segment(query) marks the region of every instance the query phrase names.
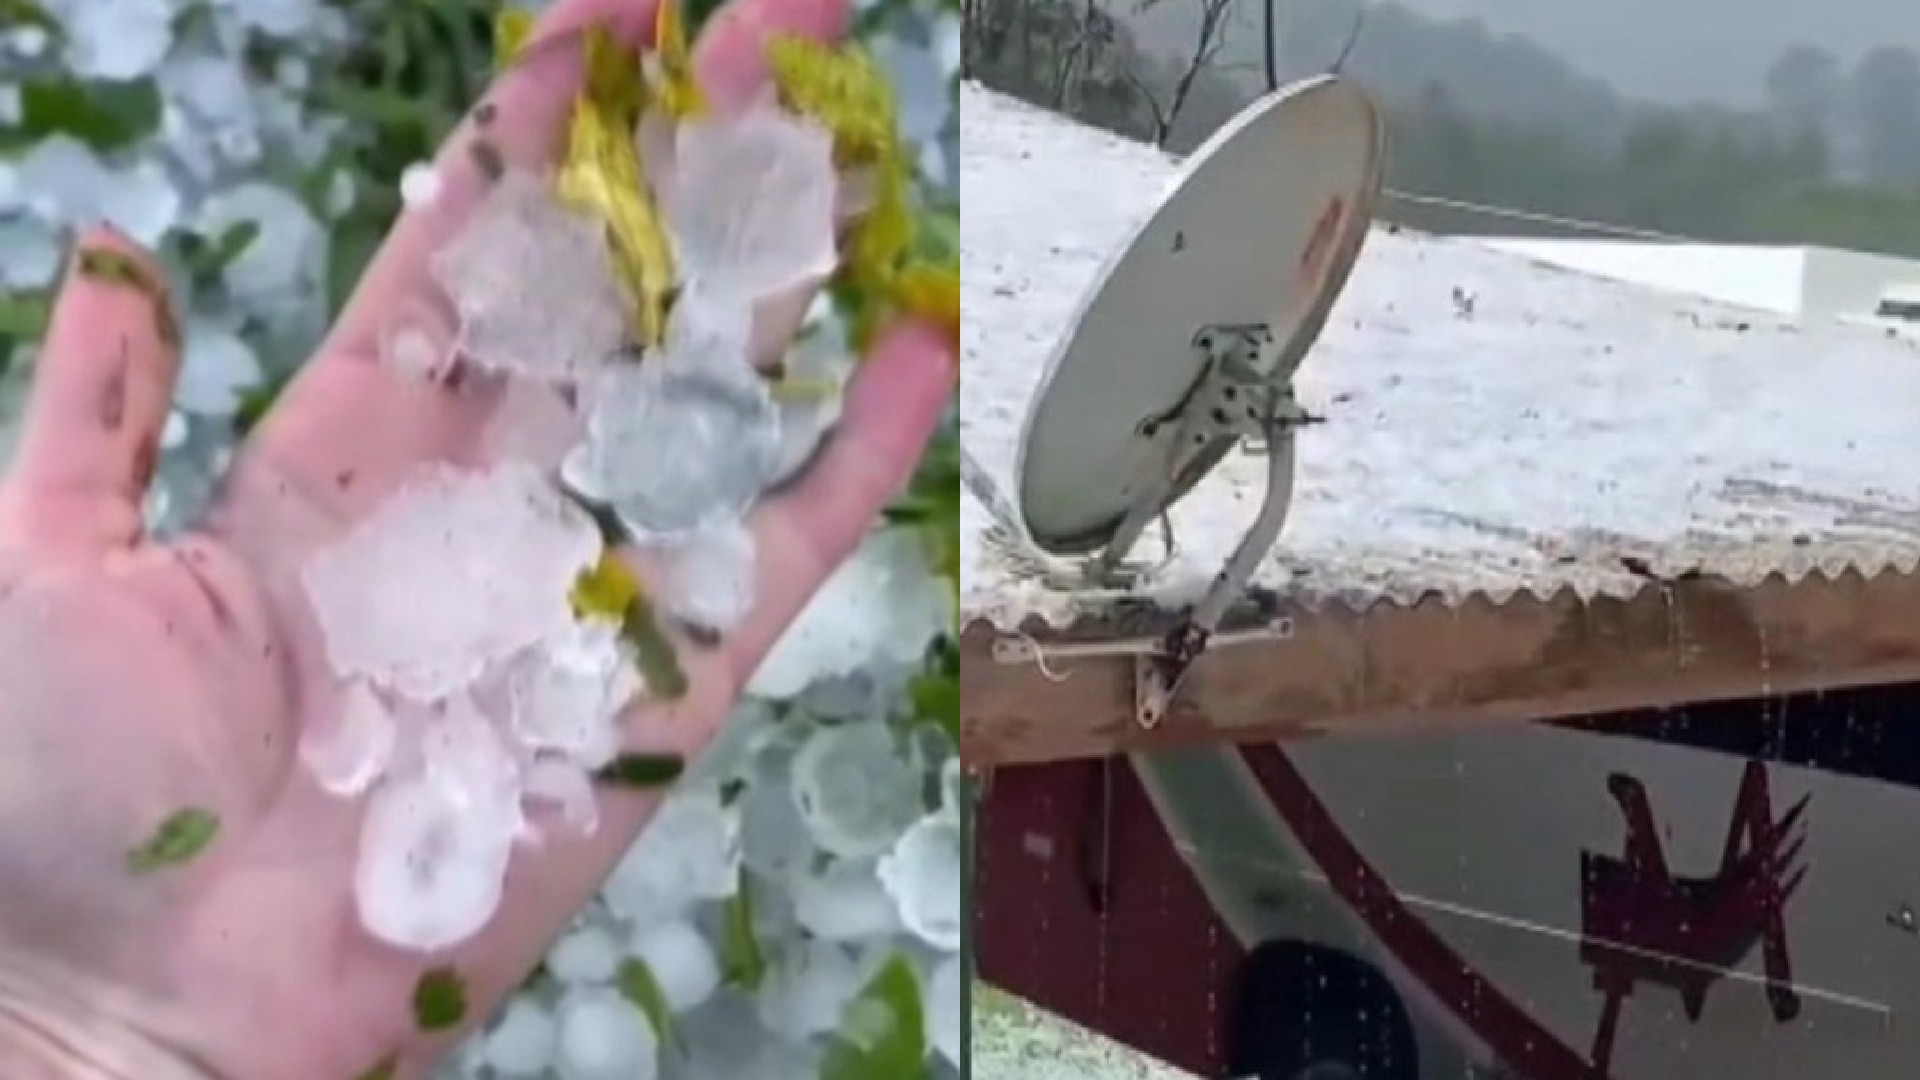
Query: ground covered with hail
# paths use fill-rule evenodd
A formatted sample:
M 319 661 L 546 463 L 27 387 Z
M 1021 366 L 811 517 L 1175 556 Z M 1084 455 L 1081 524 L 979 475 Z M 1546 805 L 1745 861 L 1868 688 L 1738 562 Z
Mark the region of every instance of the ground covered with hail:
M 432 260 L 433 294 L 409 305 L 381 332 L 381 360 L 413 379 L 444 381 L 485 375 L 508 386 L 484 470 L 427 464 L 343 539 L 311 557 L 301 577 L 341 689 L 339 714 L 303 734 L 299 761 L 329 794 L 366 803 L 353 890 L 362 927 L 385 945 L 430 957 L 474 937 L 494 918 L 516 852 L 594 833 L 598 793 L 611 784 L 670 788 L 657 818 L 504 1009 L 452 1055 L 445 1076 L 593 1080 L 800 1080 L 959 1075 L 962 784 L 951 729 L 926 717 L 958 702 L 926 701 L 924 673 L 952 631 L 956 598 L 924 527 L 879 527 L 781 638 L 711 750 L 694 762 L 621 752 L 619 716 L 638 701 L 674 699 L 686 686 L 666 625 L 699 642 L 725 637 L 752 608 L 756 550 L 744 519 L 758 501 L 802 475 L 833 428 L 857 357 L 882 321 L 905 312 L 958 328 L 958 270 L 922 254 L 908 145 L 886 71 L 862 50 L 779 38 L 768 47 L 775 87 L 744 111 L 710 110 L 693 76 L 680 11 L 668 2 L 644 54 L 587 31 L 587 84 L 572 107 L 561 160 L 549 171 L 510 167 L 487 143 L 484 107 L 470 151 L 491 180 L 482 204 Z M 756 364 L 749 349 L 756 313 L 829 279 L 785 355 Z M 415 1000 L 424 1024 L 461 996 L 456 972 L 429 967 Z M 0 218 L 53 217 L 0 162 Z M 496 34 L 499 63 L 514 63 L 530 19 L 509 11 Z M 645 589 L 612 553 L 616 544 L 637 545 L 660 572 Z M 408 204 L 431 203 L 440 181 L 422 164 L 400 186 Z M 228 259 L 243 259 L 258 235 L 243 235 Z

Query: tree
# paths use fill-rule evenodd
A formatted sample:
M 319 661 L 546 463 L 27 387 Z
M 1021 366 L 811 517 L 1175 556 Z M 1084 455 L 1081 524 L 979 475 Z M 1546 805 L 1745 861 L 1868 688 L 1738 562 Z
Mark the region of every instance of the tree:
M 1193 47 L 1183 60 L 1170 63 L 1156 79 L 1150 72 L 1133 75 L 1133 82 L 1151 115 L 1153 145 L 1164 148 L 1192 92 L 1196 79 L 1215 62 L 1225 41 L 1224 31 L 1235 8 L 1232 0 L 1191 0 L 1196 4 L 1198 17 Z M 1145 12 L 1164 0 L 1144 0 L 1138 10 Z
M 1841 73 L 1839 64 L 1831 54 L 1817 46 L 1801 43 L 1787 48 L 1771 64 L 1765 77 L 1765 91 L 1769 114 L 1778 122 L 1778 130 L 1790 137 L 1798 137 L 1810 129 L 1825 132 L 1833 124 L 1840 96 Z
M 1865 54 L 1853 73 L 1849 86 L 1853 126 L 1870 179 L 1882 182 L 1905 183 L 1920 181 L 1920 60 L 1909 49 L 1893 46 L 1880 46 Z

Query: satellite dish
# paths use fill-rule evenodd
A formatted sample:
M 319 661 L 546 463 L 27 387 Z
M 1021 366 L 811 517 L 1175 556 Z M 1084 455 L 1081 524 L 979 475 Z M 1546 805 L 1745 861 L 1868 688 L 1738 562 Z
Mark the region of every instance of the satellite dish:
M 1027 533 L 1040 548 L 1055 554 L 1098 554 L 1089 569 L 1109 585 L 1143 530 L 1197 484 L 1244 438 L 1265 440 L 1268 465 L 1266 502 L 1212 589 L 1161 651 L 1179 663 L 1167 678 L 1176 681 L 1279 536 L 1291 494 L 1294 468 L 1293 431 L 1308 419 L 1292 399 L 1291 378 L 1319 333 L 1364 244 L 1382 182 L 1385 124 L 1373 99 L 1354 82 L 1328 74 L 1298 82 L 1253 103 L 1190 157 L 1169 196 L 1104 267 L 1053 355 L 1026 416 L 1018 459 L 1018 502 Z

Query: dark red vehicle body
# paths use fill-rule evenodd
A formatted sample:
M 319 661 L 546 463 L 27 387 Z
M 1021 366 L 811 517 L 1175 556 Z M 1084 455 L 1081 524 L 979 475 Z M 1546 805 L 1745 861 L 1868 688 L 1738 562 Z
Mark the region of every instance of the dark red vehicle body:
M 1115 758 L 996 769 L 981 800 L 976 871 L 977 948 L 983 979 L 1201 1077 L 1352 1076 L 1398 1080 L 1499 1076 L 1544 1080 L 1727 1080 L 1908 1077 L 1920 1072 L 1920 918 L 1920 727 L 1909 713 L 1920 694 L 1903 685 L 1574 720 L 1475 735 L 1343 741 L 1333 766 L 1322 743 L 1217 749 L 1175 804 L 1153 761 Z M 1204 776 L 1242 775 L 1291 838 L 1292 862 L 1218 824 L 1235 794 Z M 1435 795 L 1395 807 L 1393 793 L 1411 786 Z

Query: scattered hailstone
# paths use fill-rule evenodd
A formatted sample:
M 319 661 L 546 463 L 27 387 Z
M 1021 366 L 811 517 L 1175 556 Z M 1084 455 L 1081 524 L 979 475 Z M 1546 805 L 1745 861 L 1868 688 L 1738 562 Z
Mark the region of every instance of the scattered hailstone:
M 22 217 L 9 219 L 0 216 L 0 252 L 5 252 L 5 258 L 0 260 L 0 291 L 38 289 L 51 283 L 60 270 L 61 250 L 56 230 L 49 224 L 35 218 Z
M 604 363 L 621 348 L 627 329 L 627 306 L 614 277 L 603 222 L 562 206 L 539 176 L 511 170 L 497 182 L 455 237 L 432 256 L 432 272 L 460 313 L 463 351 L 480 365 L 545 381 L 568 380 Z
M 877 722 L 819 727 L 796 754 L 792 763 L 795 803 L 820 849 L 840 857 L 854 859 L 876 856 L 884 852 L 918 815 L 922 782 L 908 762 L 904 761 L 891 728 Z
M 51 40 L 50 36 L 46 30 L 38 26 L 29 25 L 16 28 L 8 34 L 7 41 L 11 48 L 23 57 L 36 58 L 44 53 Z
M 602 926 L 589 923 L 568 931 L 549 950 L 545 961 L 548 972 L 556 979 L 565 984 L 584 983 L 603 984 L 612 982 L 616 973 L 621 945 L 611 931 Z
M 795 878 L 790 884 L 796 921 L 812 935 L 824 941 L 855 942 L 896 933 L 902 925 L 896 904 L 875 874 L 871 861 L 838 859 L 828 862 L 823 869 Z
M 948 821 L 943 813 L 922 818 L 897 839 L 891 850 L 880 858 L 877 868 L 878 880 L 893 902 L 905 927 L 931 946 L 947 953 L 959 950 L 961 935 L 961 830 L 957 821 Z
M 678 916 L 698 901 L 723 899 L 734 894 L 738 884 L 741 860 L 738 815 L 724 803 L 717 787 L 684 783 L 668 794 L 636 844 L 616 866 L 602 889 L 607 903 L 616 914 L 639 924 Z
M 175 401 L 178 407 L 189 413 L 219 417 L 230 416 L 236 411 L 246 391 L 261 381 L 263 372 L 254 349 L 231 330 L 208 319 L 196 319 L 187 325 Z
M 919 661 L 932 641 L 950 625 L 952 606 L 950 591 L 930 570 L 919 539 L 907 530 L 891 529 L 871 533 L 854 555 L 831 575 L 765 657 L 749 683 L 749 693 L 776 700 L 794 696 L 817 678 L 850 673 L 872 665 L 904 666 Z
M 558 1026 L 556 1071 L 563 1080 L 651 1080 L 659 1074 L 659 1041 L 644 1013 L 615 991 L 603 988 L 572 988 L 561 999 L 557 1010 Z
M 751 301 L 827 275 L 836 263 L 834 208 L 839 181 L 832 159 L 832 137 L 825 129 L 775 109 L 757 107 L 737 115 L 684 122 L 677 130 L 673 166 L 661 186 L 661 208 L 687 287 L 712 296 Z
M 65 28 L 66 64 L 72 73 L 95 80 L 129 81 L 151 73 L 172 47 L 176 4 L 171 0 L 54 0 L 47 6 Z
M 400 179 L 400 191 L 404 205 L 417 208 L 431 205 L 438 199 L 443 187 L 442 177 L 430 162 L 418 162 L 406 167 Z
M 935 1051 L 957 1068 L 961 1064 L 962 1020 L 961 980 L 964 959 L 956 955 L 947 957 L 934 967 L 927 979 L 924 1004 L 929 1040 Z
M 707 1001 L 720 986 L 722 974 L 715 949 L 692 923 L 680 917 L 641 927 L 633 936 L 631 954 L 646 965 L 668 1006 L 676 1013 L 682 1013 Z
M 857 956 L 842 944 L 804 938 L 797 946 L 784 951 L 776 961 L 756 994 L 756 1011 L 762 1024 L 791 1042 L 800 1043 L 838 1028 L 847 1002 L 858 993 L 867 974 Z
M 274 311 L 282 308 L 289 296 L 314 287 L 323 279 L 327 236 L 306 206 L 287 189 L 259 181 L 249 181 L 212 195 L 201 207 L 195 227 L 205 235 L 220 236 L 246 222 L 259 228 L 255 237 L 227 268 L 224 279 L 227 288 L 238 300 Z
M 468 686 L 493 662 L 567 633 L 577 624 L 567 598 L 574 581 L 599 555 L 602 541 L 589 517 L 558 494 L 539 471 L 511 462 L 488 472 L 471 474 L 443 465 L 425 466 L 344 538 L 312 556 L 302 573 L 336 675 L 365 678 L 424 703 L 437 700 Z
M 485 1036 L 482 1045 L 482 1061 L 504 1077 L 533 1077 L 544 1073 L 557 1045 L 557 1026 L 552 1014 L 544 1007 L 522 997 L 509 1002 L 498 1021 Z

